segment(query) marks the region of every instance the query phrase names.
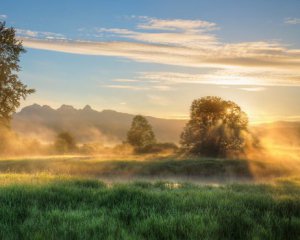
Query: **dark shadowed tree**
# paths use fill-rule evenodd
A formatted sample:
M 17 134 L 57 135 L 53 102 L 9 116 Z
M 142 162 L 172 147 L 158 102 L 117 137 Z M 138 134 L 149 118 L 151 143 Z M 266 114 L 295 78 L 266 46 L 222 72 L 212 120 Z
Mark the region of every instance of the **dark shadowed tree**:
M 226 157 L 237 154 L 242 153 L 245 147 L 248 133 L 248 120 L 247 116 L 236 103 L 230 101 L 226 101 L 218 97 L 208 96 L 193 101 L 190 111 L 190 119 L 185 128 L 181 136 L 181 144 L 184 151 L 191 154 L 215 157 Z
M 67 153 L 71 153 L 75 151 L 76 151 L 77 148 L 75 140 L 73 136 L 68 132 L 62 132 L 57 135 L 54 145 L 56 151 L 61 154 Z
M 3 123 L 9 124 L 9 121 L 12 115 L 20 105 L 20 100 L 25 99 L 27 95 L 32 93 L 35 91 L 32 89 L 28 89 L 19 79 L 17 74 L 20 70 L 19 61 L 19 54 L 26 52 L 22 45 L 22 42 L 16 39 L 15 32 L 15 28 L 6 28 L 4 22 L 0 22 L 0 121 Z
M 151 126 L 148 122 L 146 118 L 140 115 L 136 115 L 133 119 L 131 127 L 127 134 L 127 142 L 134 147 L 137 151 L 141 151 L 151 145 L 156 143 L 156 141 L 154 133 Z

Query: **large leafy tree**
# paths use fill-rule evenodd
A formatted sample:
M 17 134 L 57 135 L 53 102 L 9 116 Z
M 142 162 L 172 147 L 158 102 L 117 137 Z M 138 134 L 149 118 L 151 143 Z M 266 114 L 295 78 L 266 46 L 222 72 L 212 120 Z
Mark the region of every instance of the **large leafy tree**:
M 240 153 L 244 150 L 248 133 L 248 120 L 247 116 L 236 103 L 230 101 L 226 101 L 218 97 L 208 96 L 193 101 L 190 111 L 190 118 L 181 136 L 181 143 L 184 150 L 189 153 L 197 155 L 217 157 L 226 157 L 232 154 Z
M 21 99 L 25 99 L 27 95 L 33 93 L 34 89 L 30 89 L 20 81 L 17 74 L 20 70 L 19 62 L 19 58 L 20 54 L 26 52 L 22 45 L 22 42 L 16 38 L 15 32 L 15 28 L 6 28 L 4 22 L 0 22 L 0 121 L 4 123 L 8 123 L 12 115 L 20 105 Z
M 131 145 L 137 150 L 142 150 L 151 145 L 157 142 L 153 131 L 151 126 L 148 122 L 146 118 L 140 115 L 136 115 L 133 119 L 131 127 L 127 134 L 127 142 Z

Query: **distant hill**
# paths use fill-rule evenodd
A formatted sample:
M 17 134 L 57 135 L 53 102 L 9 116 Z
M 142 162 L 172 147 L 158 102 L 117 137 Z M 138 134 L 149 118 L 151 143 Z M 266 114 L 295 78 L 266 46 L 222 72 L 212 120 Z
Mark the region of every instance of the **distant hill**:
M 13 127 L 19 134 L 31 137 L 36 137 L 41 140 L 46 141 L 53 141 L 57 133 L 63 131 L 69 131 L 75 136 L 78 142 L 101 141 L 107 144 L 114 144 L 125 140 L 127 131 L 130 127 L 134 115 L 110 110 L 104 110 L 100 112 L 92 109 L 89 105 L 80 110 L 68 105 L 62 105 L 59 109 L 54 109 L 46 105 L 42 106 L 35 104 L 24 108 L 13 116 Z M 273 122 L 252 126 L 251 129 L 257 137 L 273 145 L 287 145 L 292 147 L 296 147 L 300 146 L 300 122 Z M 173 142 L 178 143 L 180 135 L 187 121 L 185 120 L 164 119 L 147 116 L 148 121 L 150 122 L 159 141 L 168 142 Z
M 19 134 L 38 138 L 44 141 L 52 141 L 57 133 L 63 131 L 68 131 L 72 133 L 79 142 L 96 141 L 102 141 L 108 143 L 115 143 L 123 141 L 126 137 L 126 133 L 130 127 L 134 115 L 110 110 L 104 110 L 100 112 L 92 109 L 89 105 L 86 106 L 82 109 L 75 109 L 74 107 L 67 105 L 62 105 L 59 109 L 54 109 L 47 105 L 41 106 L 37 104 L 32 105 L 24 108 L 13 116 L 13 127 Z M 159 141 L 178 143 L 180 134 L 186 122 L 185 120 L 162 119 L 148 116 L 146 117 L 153 127 L 153 129 Z

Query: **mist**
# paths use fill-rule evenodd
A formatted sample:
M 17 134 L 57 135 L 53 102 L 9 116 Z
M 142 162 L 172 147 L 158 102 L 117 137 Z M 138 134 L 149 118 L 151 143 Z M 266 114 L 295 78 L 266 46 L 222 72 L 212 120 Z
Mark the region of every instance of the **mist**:
M 183 160 L 183 164 L 190 164 L 188 158 L 171 149 L 154 153 L 140 154 L 135 153 L 134 148 L 128 144 L 124 143 L 117 138 L 111 136 L 107 136 L 98 130 L 92 127 L 87 130 L 85 134 L 85 138 L 80 137 L 78 142 L 78 136 L 69 131 L 76 144 L 76 149 L 59 152 L 54 145 L 57 137 L 57 132 L 46 129 L 39 128 L 37 132 L 28 136 L 20 134 L 9 128 L 0 127 L 0 150 L 2 159 L 9 159 L 13 158 L 22 160 L 26 157 L 33 160 L 28 163 L 22 163 L 22 167 L 13 165 L 4 168 L 3 171 L 27 171 L 27 164 L 30 164 L 30 172 L 38 173 L 46 171 L 55 174 L 67 174 L 99 176 L 115 176 L 120 173 L 119 177 L 129 179 L 138 177 L 145 174 L 148 179 L 152 168 L 156 169 L 159 178 L 164 171 L 166 178 L 172 179 L 185 178 L 184 176 L 176 176 L 174 172 L 169 167 L 165 168 L 172 161 Z M 251 138 L 247 141 L 252 142 L 257 138 L 259 143 L 258 148 L 249 143 L 243 155 L 238 158 L 228 159 L 224 159 L 224 162 L 229 161 L 236 161 L 236 163 L 228 163 L 226 176 L 237 181 L 247 178 L 257 181 L 280 177 L 294 177 L 300 174 L 300 142 L 299 125 L 295 123 L 273 123 L 251 127 Z M 185 171 L 188 176 L 206 181 L 213 179 L 219 183 L 224 177 L 217 168 L 214 176 L 203 177 L 200 169 L 198 174 L 191 170 L 186 170 L 181 166 L 184 175 Z M 209 161 L 204 156 L 196 161 L 205 161 Z M 121 169 L 122 163 L 127 170 Z M 238 169 L 245 168 L 242 172 Z M 137 162 L 145 162 L 140 164 Z M 154 167 L 156 163 L 158 166 Z
M 259 141 L 259 148 L 250 148 L 246 149 L 246 156 L 252 173 L 257 179 L 282 176 L 292 176 L 297 177 L 300 173 L 300 125 L 296 122 L 276 122 L 274 123 L 264 124 L 253 127 L 252 128 L 253 133 Z

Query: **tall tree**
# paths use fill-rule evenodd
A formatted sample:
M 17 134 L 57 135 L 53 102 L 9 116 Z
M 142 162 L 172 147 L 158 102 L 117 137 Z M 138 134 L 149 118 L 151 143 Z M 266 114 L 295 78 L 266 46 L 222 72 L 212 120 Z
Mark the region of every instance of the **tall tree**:
M 190 119 L 185 128 L 181 136 L 181 143 L 184 150 L 189 153 L 199 155 L 217 157 L 225 157 L 231 154 L 239 153 L 243 152 L 245 146 L 248 133 L 248 120 L 247 116 L 236 103 L 230 101 L 226 101 L 218 97 L 208 96 L 193 101 L 190 111 Z
M 0 22 L 0 121 L 8 124 L 10 120 L 12 115 L 20 105 L 21 99 L 25 99 L 27 95 L 32 93 L 35 91 L 32 89 L 28 89 L 19 79 L 17 74 L 20 70 L 19 61 L 19 54 L 26 52 L 22 45 L 22 42 L 16 38 L 15 32 L 14 28 L 5 28 L 5 22 Z
M 146 118 L 140 115 L 136 115 L 133 119 L 131 127 L 127 134 L 127 142 L 133 146 L 137 150 L 141 150 L 148 146 L 155 143 L 156 139 L 153 131 L 151 126 L 148 122 Z

